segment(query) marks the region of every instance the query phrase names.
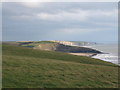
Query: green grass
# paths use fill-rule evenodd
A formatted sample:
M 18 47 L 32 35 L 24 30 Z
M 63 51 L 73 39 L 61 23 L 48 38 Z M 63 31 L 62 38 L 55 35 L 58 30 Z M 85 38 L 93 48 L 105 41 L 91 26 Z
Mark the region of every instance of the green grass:
M 115 88 L 117 87 L 118 79 L 118 70 L 117 66 L 111 63 L 110 63 L 96 59 L 94 59 L 86 57 L 70 55 L 69 54 L 57 52 L 47 51 L 34 50 L 30 48 L 13 46 L 7 45 L 3 45 L 3 88 Z
M 36 43 L 45 44 L 51 43 L 55 43 L 57 42 L 49 41 L 35 41 L 32 43 Z
M 41 44 L 52 44 L 56 42 L 48 41 L 30 41 L 28 42 L 17 42 L 18 44 L 22 44 L 19 46 L 28 47 L 35 47 Z M 25 43 L 26 43 L 26 44 L 25 45 Z

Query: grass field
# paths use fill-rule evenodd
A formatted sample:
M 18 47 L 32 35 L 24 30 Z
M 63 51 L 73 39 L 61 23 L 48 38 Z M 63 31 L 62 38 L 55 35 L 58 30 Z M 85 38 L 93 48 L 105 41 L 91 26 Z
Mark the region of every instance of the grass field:
M 118 67 L 115 65 L 111 63 L 96 59 L 94 59 L 87 57 L 71 55 L 64 53 L 57 52 L 51 51 L 45 51 L 30 49 L 32 48 L 14 46 L 10 45 L 3 45 L 3 57 L 2 55 L 3 61 L 3 88 L 117 88 L 118 82 Z

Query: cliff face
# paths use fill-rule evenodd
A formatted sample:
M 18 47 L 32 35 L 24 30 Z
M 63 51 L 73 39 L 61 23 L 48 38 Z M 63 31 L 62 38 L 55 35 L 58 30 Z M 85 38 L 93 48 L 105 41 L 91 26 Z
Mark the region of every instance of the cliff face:
M 102 52 L 89 48 L 82 47 L 70 46 L 60 44 L 56 47 L 56 51 L 64 52 L 75 53 L 100 53 Z
M 57 43 L 53 43 L 55 44 L 41 44 L 33 48 L 36 49 L 45 50 L 52 51 L 56 51 L 70 53 L 101 53 L 101 52 L 90 48 L 80 47 L 74 46 L 70 46 Z

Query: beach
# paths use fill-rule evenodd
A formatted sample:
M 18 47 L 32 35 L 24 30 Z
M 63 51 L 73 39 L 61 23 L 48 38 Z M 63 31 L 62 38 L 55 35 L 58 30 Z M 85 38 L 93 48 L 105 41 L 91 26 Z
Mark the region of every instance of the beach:
M 97 55 L 96 53 L 69 53 L 69 54 L 81 56 L 86 56 L 91 57 Z

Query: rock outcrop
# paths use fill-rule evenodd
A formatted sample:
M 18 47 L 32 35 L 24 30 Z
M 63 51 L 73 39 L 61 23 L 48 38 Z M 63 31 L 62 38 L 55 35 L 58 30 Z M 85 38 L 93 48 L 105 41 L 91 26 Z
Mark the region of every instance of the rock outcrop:
M 52 51 L 56 51 L 70 53 L 102 53 L 100 51 L 93 49 L 84 47 L 72 46 L 65 45 L 57 43 L 54 43 L 50 44 L 41 44 L 33 48 L 36 49 L 45 50 Z

